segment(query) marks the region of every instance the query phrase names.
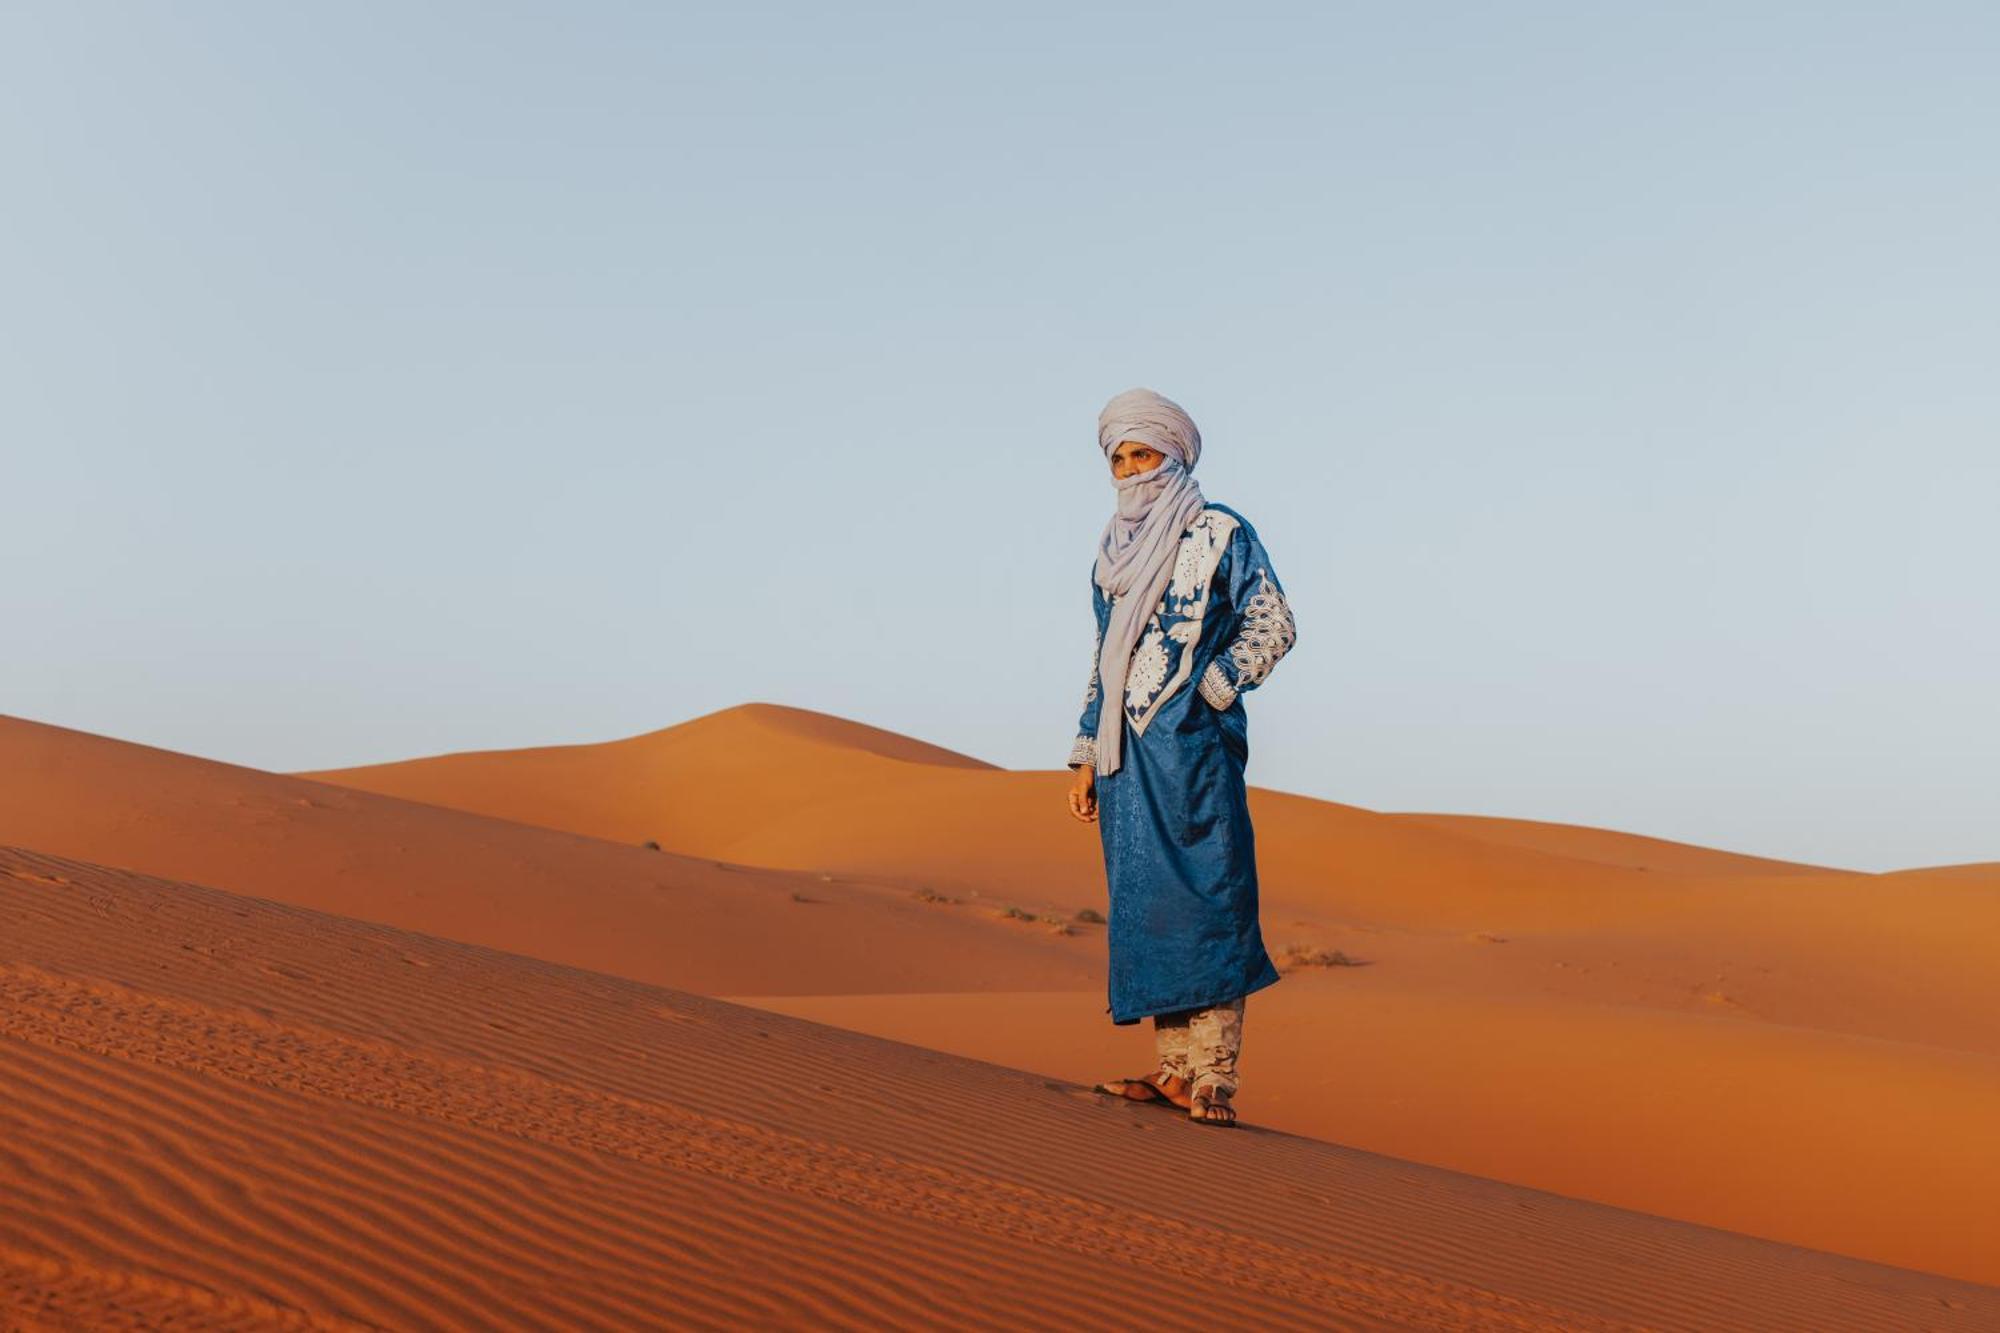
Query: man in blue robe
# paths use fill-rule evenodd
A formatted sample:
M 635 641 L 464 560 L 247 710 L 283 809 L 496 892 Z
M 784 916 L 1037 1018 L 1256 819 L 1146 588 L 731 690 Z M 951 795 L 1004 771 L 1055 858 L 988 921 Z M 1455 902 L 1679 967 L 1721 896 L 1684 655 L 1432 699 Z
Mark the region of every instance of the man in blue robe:
M 1090 677 L 1068 765 L 1076 772 L 1068 802 L 1075 817 L 1099 825 L 1110 896 L 1108 1010 L 1116 1024 L 1152 1017 L 1160 1068 L 1145 1076 L 1097 1085 L 1109 1094 L 1179 1106 L 1201 1123 L 1231 1124 L 1245 996 L 1280 979 L 1261 937 L 1253 834 L 1244 778 L 1248 749 L 1244 695 L 1258 687 L 1296 641 L 1295 618 L 1252 524 L 1231 508 L 1206 501 L 1190 474 L 1200 451 L 1200 433 L 1182 408 L 1150 390 L 1136 389 L 1111 399 L 1100 418 L 1100 441 L 1119 498 L 1092 565 L 1092 598 L 1097 630 Z

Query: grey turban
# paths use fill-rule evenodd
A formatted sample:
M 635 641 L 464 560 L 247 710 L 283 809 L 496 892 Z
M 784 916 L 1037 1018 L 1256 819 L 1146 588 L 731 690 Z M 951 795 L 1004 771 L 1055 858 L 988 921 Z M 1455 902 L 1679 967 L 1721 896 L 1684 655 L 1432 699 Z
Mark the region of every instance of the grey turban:
M 1106 456 L 1123 440 L 1134 440 L 1147 444 L 1180 461 L 1185 470 L 1193 471 L 1201 450 L 1201 434 L 1187 412 L 1176 402 L 1150 389 L 1134 388 L 1118 394 L 1106 403 L 1099 416 L 1099 443 Z

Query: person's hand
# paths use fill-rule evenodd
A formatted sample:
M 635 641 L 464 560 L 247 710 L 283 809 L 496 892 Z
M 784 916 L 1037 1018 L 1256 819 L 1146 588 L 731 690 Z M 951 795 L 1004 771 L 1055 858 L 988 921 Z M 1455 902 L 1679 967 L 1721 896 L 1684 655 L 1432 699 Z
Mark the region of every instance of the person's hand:
M 1068 792 L 1068 802 L 1070 811 L 1075 818 L 1083 822 L 1096 822 L 1098 815 L 1097 802 L 1094 789 L 1094 766 L 1086 764 L 1074 767 L 1075 778 Z

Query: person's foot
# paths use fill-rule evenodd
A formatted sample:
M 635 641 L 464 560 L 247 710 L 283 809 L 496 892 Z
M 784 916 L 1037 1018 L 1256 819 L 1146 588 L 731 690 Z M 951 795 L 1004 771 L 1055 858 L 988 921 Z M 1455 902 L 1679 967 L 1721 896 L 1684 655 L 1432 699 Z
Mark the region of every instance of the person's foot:
M 1188 1084 L 1185 1079 L 1162 1070 L 1142 1076 L 1108 1081 L 1094 1085 L 1094 1091 L 1142 1103 L 1156 1103 L 1186 1109 L 1190 1104 Z
M 1228 1089 L 1216 1085 L 1195 1089 L 1186 1103 L 1189 1119 L 1202 1123 L 1229 1126 L 1236 1124 L 1236 1114 L 1231 1103 L 1233 1093 Z

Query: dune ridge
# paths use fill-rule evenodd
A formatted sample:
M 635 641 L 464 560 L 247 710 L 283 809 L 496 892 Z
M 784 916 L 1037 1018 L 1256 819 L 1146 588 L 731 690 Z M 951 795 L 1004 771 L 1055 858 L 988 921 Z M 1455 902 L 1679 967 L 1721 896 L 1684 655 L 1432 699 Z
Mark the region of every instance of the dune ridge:
M 1253 787 L 1268 940 L 1363 962 L 1338 974 L 1298 973 L 1259 1002 L 1247 1059 L 1255 1113 L 1286 1129 L 1638 1208 L 1984 1280 L 2000 1280 L 2000 1258 L 1977 1238 L 2000 1227 L 1981 1191 L 2000 1193 L 2000 1163 L 1979 1147 L 2000 1069 L 2000 988 L 1983 942 L 2000 935 L 2000 883 L 1973 866 L 1871 876 L 1599 829 L 1470 816 L 1390 814 Z M 580 747 L 567 752 L 568 779 L 604 800 L 544 803 L 545 775 L 488 752 L 476 788 L 431 759 L 318 776 L 606 836 L 637 829 L 652 802 L 715 802 L 738 813 L 705 821 L 683 849 L 760 864 L 927 884 L 971 902 L 1007 898 L 1032 885 L 1053 901 L 1095 900 L 1102 891 L 1095 832 L 1060 816 L 1060 774 L 884 763 L 828 748 L 836 723 L 816 727 L 810 752 L 761 727 L 752 705 L 639 738 L 697 760 L 683 771 L 662 765 L 643 797 L 614 781 L 578 781 L 590 765 L 627 762 Z M 1010 995 L 1047 986 L 984 987 L 982 994 L 723 991 L 789 1012 L 1073 1078 L 1143 1059 L 1143 1038 L 1103 1029 L 1095 981 L 1063 997 Z M 1926 1136 L 1879 1135 L 1870 1125 L 1915 1113 L 1933 1126 Z M 1492 1118 L 1475 1124 L 1422 1112 L 1470 1097 Z M 1943 1095 L 1935 1110 L 1908 1102 L 1918 1087 Z M 805 797 L 788 796 L 801 773 L 819 777 Z M 1013 1016 L 1041 1015 L 1030 1036 Z
M 631 738 L 596 744 L 452 754 L 342 769 L 305 771 L 294 776 L 617 841 L 637 841 L 669 827 L 676 850 L 764 866 L 906 873 L 935 866 L 939 842 L 979 854 L 1019 851 L 1020 832 L 1046 814 L 1046 774 L 1009 771 L 920 741 L 807 710 L 747 703 Z M 1287 827 L 1269 841 L 1288 842 L 1295 822 L 1315 822 L 1307 836 L 1372 829 L 1415 866 L 1477 856 L 1533 874 L 1547 873 L 1549 855 L 1595 876 L 1608 867 L 1636 872 L 1659 869 L 1696 874 L 1850 874 L 1605 830 L 1469 816 L 1389 814 L 1253 788 L 1259 814 Z M 882 825 L 899 808 L 909 809 L 910 849 L 882 847 Z
M 2000 1159 L 1989 1147 L 2000 1050 L 2000 990 L 1985 942 L 2000 935 L 2000 880 L 1975 867 L 1868 875 L 1801 867 L 1598 830 L 1378 812 L 1256 789 L 1266 936 L 1283 959 L 1340 956 L 1358 966 L 1296 969 L 1254 1003 L 1243 1112 L 1254 1123 L 1493 1178 L 1973 1281 L 2000 1282 L 2000 1256 L 1983 1238 L 2000 1231 Z M 1061 815 L 1063 772 L 1012 773 L 897 744 L 806 713 L 750 706 L 604 747 L 564 747 L 564 805 L 545 811 L 541 760 L 511 779 L 507 752 L 482 754 L 472 807 L 501 792 L 516 818 L 454 808 L 453 772 L 413 761 L 411 799 L 200 760 L 34 723 L 0 719 L 0 840 L 784 1011 L 1074 1081 L 1133 1071 L 1149 1056 L 1143 1027 L 1112 1029 L 1102 1014 L 1103 929 L 1075 917 L 1105 907 L 1095 831 Z M 683 804 L 702 806 L 689 843 L 657 852 L 603 836 L 684 818 Z M 683 763 L 649 763 L 646 791 L 629 790 L 630 751 L 682 744 Z
M 457 753 L 416 760 L 294 775 L 334 784 L 622 842 L 655 841 L 697 854 L 731 859 L 718 832 L 757 828 L 768 810 L 811 808 L 832 795 L 825 777 L 830 765 L 861 786 L 891 785 L 937 772 L 1001 772 L 992 764 L 908 737 L 819 712 L 754 702 L 632 737 L 600 743 Z
M 16 848 L 0 848 L 0 911 L 15 924 L 0 981 L 0 1297 L 20 1327 L 144 1328 L 177 1322 L 264 1328 L 625 1328 L 647 1325 L 1138 1325 L 1199 1271 L 1237 1321 L 1261 1327 L 1491 1329 L 1973 1329 L 2000 1319 L 2000 1292 L 1479 1180 L 1263 1130 L 1220 1133 L 1032 1075 L 518 955 Z
M 1829 875 L 1862 873 L 1717 850 L 1693 844 L 1592 827 L 1486 816 L 1402 812 L 1395 817 L 1467 835 L 1483 841 L 1533 849 L 1605 865 L 1697 875 Z
M 1096 973 L 1089 939 L 995 930 L 964 914 L 927 910 L 906 884 L 860 876 L 765 870 L 566 833 L 207 760 L 20 719 L 0 718 L 0 841 L 295 903 L 698 991 L 759 990 L 786 993 L 979 986 L 1084 987 Z M 826 948 L 828 935 L 865 934 L 874 944 L 866 953 Z

